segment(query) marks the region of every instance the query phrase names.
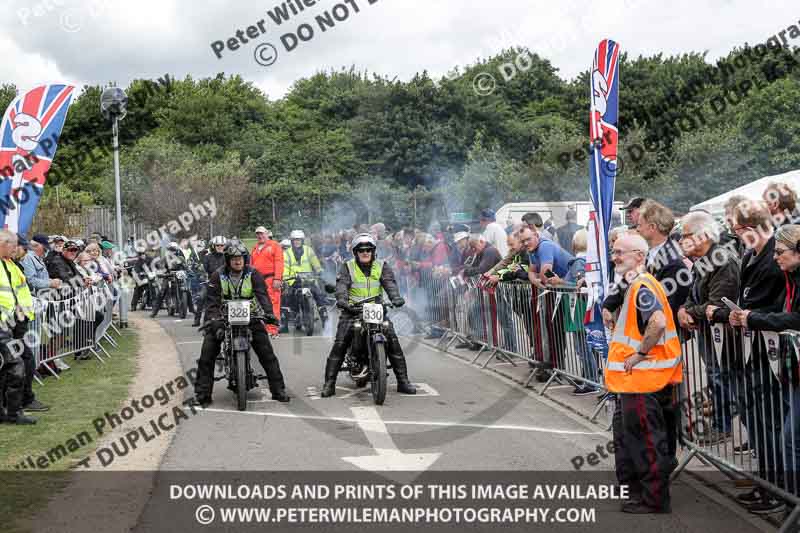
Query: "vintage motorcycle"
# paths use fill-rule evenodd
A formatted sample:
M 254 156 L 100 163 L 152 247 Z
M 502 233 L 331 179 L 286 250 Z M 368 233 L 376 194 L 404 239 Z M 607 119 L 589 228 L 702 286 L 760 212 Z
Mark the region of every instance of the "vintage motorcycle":
M 190 293 L 188 288 L 186 271 L 181 270 L 176 271 L 171 271 L 158 275 L 162 284 L 162 288 L 166 283 L 166 292 L 163 304 L 167 310 L 169 316 L 174 316 L 177 314 L 181 319 L 185 319 L 190 306 Z
M 319 286 L 319 278 L 317 274 L 311 273 L 298 273 L 294 276 L 283 281 L 296 280 L 292 286 L 287 286 L 286 293 L 288 297 L 284 301 L 288 303 L 294 302 L 293 308 L 283 305 L 281 315 L 284 319 L 282 330 L 288 332 L 290 316 L 294 316 L 295 330 L 303 330 L 307 336 L 313 336 L 318 317 L 323 330 L 325 324 L 311 289 L 312 286 Z
M 277 319 L 273 321 L 260 317 L 251 317 L 250 300 L 241 299 L 226 301 L 222 307 L 222 318 L 224 322 L 225 334 L 220 354 L 217 358 L 222 360 L 223 375 L 214 380 L 226 379 L 228 383 L 228 388 L 235 393 L 237 402 L 237 409 L 241 411 L 247 410 L 247 392 L 258 386 L 258 380 L 266 378 L 266 375 L 255 375 L 250 360 L 250 352 L 252 337 L 250 326 L 251 319 L 257 320 L 264 324 L 278 325 Z
M 378 297 L 372 297 L 355 301 L 353 307 L 361 312 L 360 317 L 355 319 L 353 325 L 353 340 L 347 353 L 341 371 L 347 371 L 357 387 L 364 387 L 369 381 L 374 404 L 381 405 L 385 402 L 387 387 L 387 376 L 389 367 L 386 351 L 387 340 L 386 333 L 389 324 L 384 317 L 386 310 L 394 307 L 388 303 L 373 303 Z

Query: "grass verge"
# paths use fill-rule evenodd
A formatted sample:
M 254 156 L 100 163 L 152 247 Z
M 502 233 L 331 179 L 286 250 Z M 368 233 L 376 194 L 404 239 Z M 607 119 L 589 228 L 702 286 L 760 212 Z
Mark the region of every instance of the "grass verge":
M 84 361 L 75 361 L 69 356 L 64 359 L 72 368 L 60 375 L 61 379 L 47 378 L 43 387 L 34 383 L 34 392 L 39 400 L 50 407 L 50 411 L 30 414 L 39 420 L 35 426 L 0 425 L 0 471 L 3 478 L 0 484 L 0 523 L 5 531 L 17 532 L 13 524 L 15 518 L 28 515 L 47 502 L 47 495 L 56 493 L 69 482 L 68 470 L 78 461 L 92 454 L 96 449 L 98 437 L 91 421 L 107 412 L 118 412 L 123 402 L 129 398 L 129 387 L 135 375 L 138 349 L 138 337 L 135 329 L 126 329 L 118 342 L 120 347 L 108 350 L 113 356 L 102 364 L 94 358 Z M 47 474 L 18 470 L 14 467 L 31 455 L 33 462 L 40 456 L 45 456 L 59 445 L 67 447 L 68 440 L 85 431 L 93 439 L 63 456 L 50 454 L 55 459 L 42 470 Z

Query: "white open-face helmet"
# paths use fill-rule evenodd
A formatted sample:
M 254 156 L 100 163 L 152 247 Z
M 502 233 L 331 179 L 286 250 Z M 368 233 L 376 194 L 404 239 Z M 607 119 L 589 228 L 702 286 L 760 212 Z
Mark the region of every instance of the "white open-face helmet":
M 283 239 L 280 243 L 280 245 L 284 248 L 289 248 L 291 247 L 291 243 L 289 239 Z
M 210 242 L 211 246 L 221 245 L 225 245 L 227 242 L 224 236 L 222 236 L 218 235 L 218 236 L 213 237 Z
M 291 239 L 289 240 L 301 239 L 301 240 L 306 238 L 305 233 L 301 230 L 293 230 L 290 234 L 289 238 Z
M 371 248 L 373 253 L 377 247 L 377 244 L 375 239 L 371 234 L 367 233 L 361 233 L 354 237 L 351 243 L 351 250 L 355 256 L 357 248 Z

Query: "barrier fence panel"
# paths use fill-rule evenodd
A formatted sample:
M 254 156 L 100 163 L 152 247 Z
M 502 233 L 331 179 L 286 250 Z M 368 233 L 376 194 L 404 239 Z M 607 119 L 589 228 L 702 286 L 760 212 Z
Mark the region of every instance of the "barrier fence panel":
M 684 367 L 684 380 L 676 389 L 674 408 L 665 408 L 666 417 L 674 419 L 685 453 L 673 474 L 673 479 L 695 458 L 733 478 L 748 478 L 762 488 L 762 494 L 771 494 L 794 508 L 781 531 L 793 530 L 800 518 L 800 376 L 800 332 L 765 332 L 703 322 L 693 331 L 680 330 Z M 482 346 L 472 362 L 476 362 L 484 350 L 492 350 L 483 367 L 496 357 L 525 360 L 550 374 L 542 395 L 553 380 L 563 378 L 569 382 L 604 390 L 603 372 L 608 349 L 596 350 L 588 340 L 583 321 L 586 309 L 586 294 L 573 288 L 537 288 L 525 282 L 500 283 L 495 287 L 482 286 L 477 279 L 446 278 L 423 272 L 419 276 L 420 297 L 411 303 L 417 307 L 423 320 L 442 328 L 451 340 L 466 339 Z M 606 394 L 592 417 L 596 417 L 606 399 L 614 396 Z M 525 384 L 531 381 L 535 369 Z
M 30 322 L 26 338 L 33 353 L 37 370 L 43 368 L 55 377 L 59 377 L 53 366 L 54 361 L 72 354 L 89 353 L 103 363 L 103 359 L 98 352 L 98 348 L 110 357 L 109 353 L 99 341 L 104 339 L 116 347 L 116 342 L 109 333 L 110 328 L 114 328 L 112 320 L 115 301 L 110 285 L 104 285 L 84 289 L 78 294 L 69 298 L 58 300 L 39 298 L 34 298 L 34 319 Z
M 800 335 L 796 332 L 772 332 L 747 330 L 726 325 L 701 322 L 694 331 L 683 330 L 681 338 L 684 358 L 684 380 L 679 401 L 680 431 L 684 442 L 689 451 L 674 473 L 676 477 L 694 456 L 704 459 L 732 478 L 750 478 L 766 491 L 794 506 L 800 504 L 797 475 L 800 462 L 800 394 L 798 390 L 798 362 Z M 796 523 L 800 510 L 797 506 L 784 525 L 785 529 Z
M 545 325 L 544 331 L 548 340 L 549 367 L 552 371 L 548 382 L 540 393 L 544 394 L 551 381 L 564 377 L 568 382 L 588 386 L 593 389 L 604 389 L 604 382 L 602 378 L 602 371 L 607 355 L 605 350 L 598 350 L 588 340 L 587 332 L 584 325 L 587 303 L 587 296 L 585 292 L 575 288 L 555 288 L 539 289 L 532 287 L 538 303 L 538 322 Z

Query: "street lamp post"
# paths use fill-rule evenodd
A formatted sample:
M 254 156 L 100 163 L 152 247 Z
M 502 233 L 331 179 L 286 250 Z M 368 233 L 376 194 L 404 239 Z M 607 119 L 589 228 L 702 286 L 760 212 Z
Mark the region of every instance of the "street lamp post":
M 112 122 L 112 128 L 114 163 L 114 173 L 115 185 L 117 250 L 116 259 L 120 258 L 124 250 L 123 246 L 124 240 L 122 222 L 121 187 L 119 165 L 119 121 L 126 115 L 127 97 L 122 89 L 117 87 L 110 87 L 101 94 L 101 111 L 105 118 Z M 119 305 L 120 323 L 121 327 L 127 327 L 127 291 L 120 283 L 118 287 L 120 296 Z

